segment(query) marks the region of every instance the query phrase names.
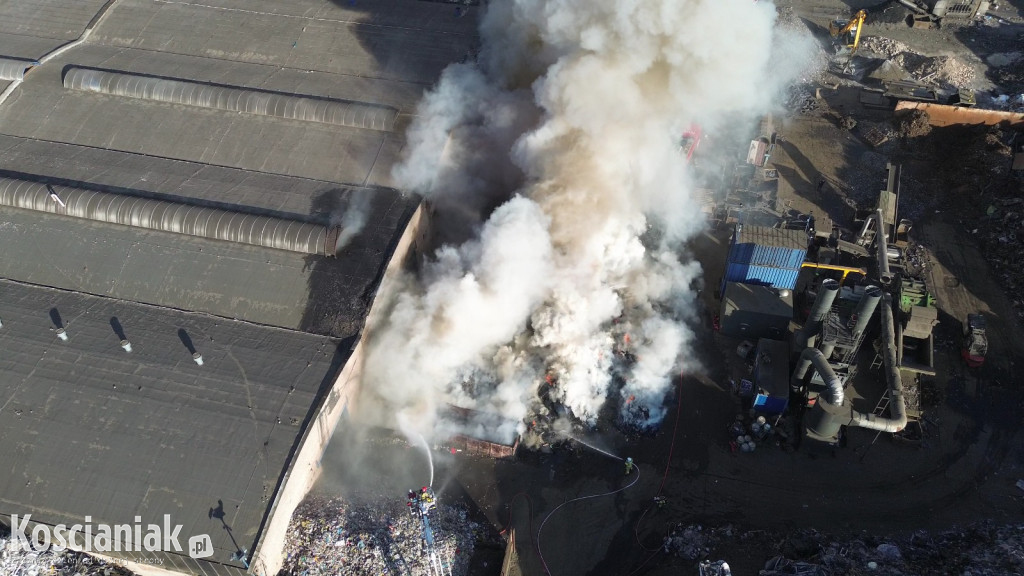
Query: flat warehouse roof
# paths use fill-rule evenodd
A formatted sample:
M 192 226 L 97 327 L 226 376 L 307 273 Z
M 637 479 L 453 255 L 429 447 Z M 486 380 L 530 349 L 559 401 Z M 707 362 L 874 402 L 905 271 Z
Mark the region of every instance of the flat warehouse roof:
M 131 523 L 136 514 L 154 523 L 167 513 L 191 535 L 211 534 L 217 552 L 209 563 L 170 554 L 166 568 L 185 573 L 226 574 L 245 569 L 230 557 L 241 547 L 263 568 L 280 562 L 271 534 L 290 512 L 289 502 L 307 487 L 307 473 L 358 384 L 358 358 L 351 359 L 388 264 L 409 250 L 420 197 L 397 189 L 391 176 L 419 101 L 448 64 L 471 57 L 479 45 L 474 6 L 465 18 L 456 17 L 451 4 L 416 0 L 337 1 L 333 0 L 0 0 L 0 57 L 40 61 L 20 80 L 0 83 L 0 147 L 0 178 L 26 183 L 0 205 L 0 406 L 0 514 L 32 512 L 34 521 Z M 292 108 L 276 117 L 263 109 L 208 106 L 201 98 L 164 101 L 145 91 L 93 92 L 93 82 L 63 83 L 72 67 L 109 70 L 120 78 L 175 78 L 199 94 L 209 85 L 257 101 L 271 93 Z M 339 229 L 345 245 L 333 258 L 235 242 L 267 231 L 266 220 L 247 215 L 270 216 L 316 232 Z M 176 203 L 172 211 L 113 210 L 127 203 L 117 194 Z M 72 189 L 76 210 L 57 210 L 45 201 Z M 383 110 L 387 121 L 357 122 L 346 114 Z M 317 116 L 309 108 L 329 100 L 333 116 Z M 121 349 L 119 329 L 131 343 L 130 354 Z M 203 355 L 202 366 L 193 361 L 190 346 Z M 58 324 L 67 329 L 68 341 L 56 337 Z M 203 237 L 212 225 L 218 239 Z M 279 492 L 286 471 L 292 480 Z
M 87 514 L 96 522 L 131 523 L 136 514 L 156 523 L 166 512 L 190 534 L 208 533 L 213 537 L 218 561 L 226 561 L 235 549 L 219 521 L 206 515 L 221 499 L 228 513 L 226 520 L 240 544 L 251 548 L 280 475 L 316 397 L 350 348 L 332 339 L 196 314 L 0 280 L 0 350 L 0 438 L 0 462 L 0 514 L 33 512 L 33 520 L 49 523 L 80 521 Z M 122 350 L 115 325 L 132 344 L 131 354 Z M 63 342 L 55 336 L 56 319 L 66 328 L 69 339 Z M 204 357 L 202 367 L 194 363 L 187 343 Z

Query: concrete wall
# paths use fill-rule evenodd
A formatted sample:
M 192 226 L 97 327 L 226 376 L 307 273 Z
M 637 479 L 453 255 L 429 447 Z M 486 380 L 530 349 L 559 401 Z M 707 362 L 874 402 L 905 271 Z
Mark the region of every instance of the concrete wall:
M 345 410 L 354 411 L 363 369 L 364 347 L 378 301 L 386 306 L 388 298 L 411 249 L 420 237 L 420 226 L 425 218 L 422 202 L 412 216 L 395 249 L 387 266 L 373 306 L 370 311 L 360 339 L 316 415 L 304 433 L 296 453 L 272 505 L 268 520 L 253 555 L 249 572 L 258 576 L 276 576 L 283 564 L 286 532 L 293 513 L 315 483 L 321 471 L 321 459 Z

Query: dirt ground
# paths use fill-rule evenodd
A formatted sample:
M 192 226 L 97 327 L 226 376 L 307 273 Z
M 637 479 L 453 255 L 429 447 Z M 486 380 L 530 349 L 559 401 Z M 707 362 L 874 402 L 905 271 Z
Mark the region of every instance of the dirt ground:
M 588 432 L 583 440 L 614 457 L 571 442 L 548 453 L 522 450 L 514 461 L 496 461 L 459 455 L 438 459 L 439 497 L 459 500 L 478 512 L 494 543 L 509 526 L 516 530 L 522 573 L 567 575 L 697 574 L 695 561 L 657 552 L 670 529 L 679 523 L 731 531 L 707 554 L 728 560 L 736 576 L 754 574 L 782 549 L 786 534 L 813 528 L 834 538 L 904 536 L 918 530 L 941 531 L 987 519 L 1001 525 L 1024 522 L 1024 492 L 1014 484 L 1024 477 L 1024 437 L 1020 432 L 1024 403 L 1017 367 L 1024 359 L 1024 332 L 1001 275 L 993 271 L 973 229 L 986 206 L 1010 193 L 999 187 L 974 186 L 970 170 L 956 168 L 965 161 L 956 139 L 891 139 L 889 144 L 874 149 L 863 136 L 866 127 L 878 126 L 892 130 L 891 113 L 864 109 L 849 84 L 832 82 L 808 86 L 825 88 L 813 109 L 779 119 L 784 140 L 771 160 L 779 170 L 778 207 L 814 215 L 850 236 L 855 208 L 868 208 L 877 197 L 886 160 L 903 163 L 906 182 L 900 210 L 914 221 L 913 234 L 941 315 L 936 334 L 934 393 L 926 411 L 923 442 L 910 444 L 865 430 L 850 429 L 844 447 L 804 443 L 794 452 L 767 443 L 751 454 L 730 451 L 727 429 L 739 409 L 726 384 L 735 344 L 712 331 L 710 319 L 719 306 L 712 288 L 701 294 L 706 308 L 693 366 L 685 367 L 664 426 L 654 438 L 627 438 L 610 427 Z M 977 68 L 979 87 L 990 88 L 998 77 L 985 68 L 985 58 L 1021 47 L 1015 23 L 1024 18 L 1024 0 L 1001 1 L 998 13 L 1009 25 L 944 26 L 941 30 L 912 30 L 899 23 L 898 14 L 868 22 L 864 33 L 889 36 L 925 54 L 951 53 Z M 958 332 L 967 312 L 986 313 L 990 346 L 987 363 L 980 369 L 966 369 L 959 355 Z M 829 20 L 878 1 L 779 1 L 820 33 Z M 711 286 L 722 276 L 729 229 L 706 232 L 692 247 Z M 863 368 L 852 394 L 856 410 L 871 412 L 886 385 L 880 371 Z M 497 574 L 503 551 L 496 545 L 478 547 L 473 574 Z M 621 458 L 630 456 L 638 463 L 639 476 L 626 476 Z M 569 499 L 605 493 L 613 494 L 570 503 L 551 513 Z M 856 118 L 859 128 L 845 129 L 837 119 Z M 661 492 L 667 499 L 664 509 L 655 508 L 652 498 Z

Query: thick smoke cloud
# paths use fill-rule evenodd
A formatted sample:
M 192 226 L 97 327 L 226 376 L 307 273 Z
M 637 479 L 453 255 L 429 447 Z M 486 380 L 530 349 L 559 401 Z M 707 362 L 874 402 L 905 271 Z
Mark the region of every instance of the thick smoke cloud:
M 673 376 L 697 365 L 690 352 L 696 288 L 702 284 L 701 272 L 680 247 L 704 225 L 689 169 L 678 150 L 678 137 L 694 122 L 709 133 L 768 111 L 776 93 L 800 68 L 801 41 L 775 37 L 773 5 L 747 0 L 508 0 L 490 4 L 481 21 L 482 47 L 477 62 L 450 66 L 425 98 L 410 129 L 405 159 L 394 173 L 401 186 L 423 193 L 435 207 L 444 245 L 397 291 L 371 336 L 363 387 L 368 404 L 426 433 L 446 434 L 454 424 L 436 416 L 446 403 L 469 407 L 499 417 L 470 423 L 472 433 L 500 440 L 513 427 L 538 416 L 568 414 L 590 425 L 611 405 L 622 420 L 641 426 L 660 421 Z

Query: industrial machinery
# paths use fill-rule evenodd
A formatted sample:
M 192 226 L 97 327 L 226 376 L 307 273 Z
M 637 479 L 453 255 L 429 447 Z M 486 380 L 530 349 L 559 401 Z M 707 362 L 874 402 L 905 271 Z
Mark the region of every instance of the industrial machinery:
M 702 133 L 701 127 L 693 123 L 689 129 L 682 134 L 679 143 L 679 151 L 685 158 L 687 163 L 691 163 L 693 156 L 701 141 Z
M 441 553 L 437 548 L 430 521 L 433 511 L 437 506 L 436 496 L 431 486 L 423 486 L 420 491 L 409 490 L 406 505 L 413 516 L 421 520 L 422 526 L 421 541 L 422 539 L 423 554 L 428 560 L 428 575 L 433 576 L 451 576 L 451 563 L 442 559 Z
M 860 10 L 849 20 L 832 20 L 829 25 L 829 31 L 837 50 L 838 62 L 842 63 L 842 72 L 847 73 L 853 73 L 853 56 L 859 47 L 862 30 L 867 14 L 865 10 Z
M 964 339 L 962 351 L 962 355 L 967 365 L 973 368 L 980 367 L 984 362 L 988 347 L 986 331 L 986 322 L 984 316 L 980 314 L 969 314 L 964 325 Z
M 986 0 L 896 0 L 901 4 L 914 12 L 910 24 L 916 28 L 936 28 L 944 19 L 959 20 L 968 20 L 978 17 L 984 16 L 988 9 L 990 2 Z
M 866 11 L 860 10 L 849 21 L 835 20 L 829 23 L 829 31 L 831 36 L 836 42 L 840 44 L 839 48 L 848 50 L 851 56 L 858 49 L 863 26 L 867 16 Z

